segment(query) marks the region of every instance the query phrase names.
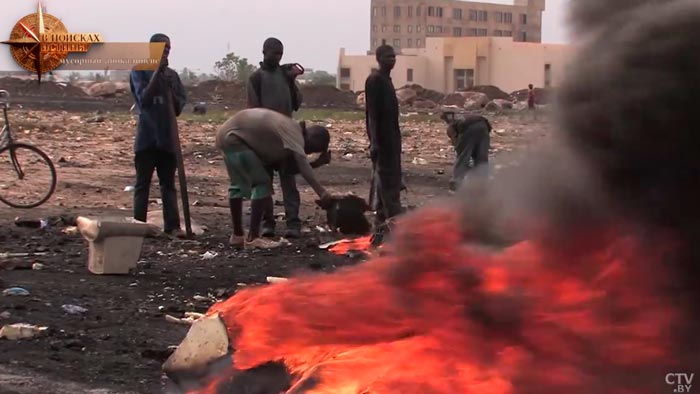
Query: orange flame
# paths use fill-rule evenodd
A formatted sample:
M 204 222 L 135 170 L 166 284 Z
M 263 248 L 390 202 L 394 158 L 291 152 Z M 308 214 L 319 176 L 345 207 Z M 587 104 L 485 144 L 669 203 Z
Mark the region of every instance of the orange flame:
M 210 313 L 220 313 L 228 329 L 234 353 L 231 369 L 246 370 L 270 361 L 283 361 L 294 375 L 294 385 L 287 394 L 390 394 L 463 393 L 494 394 L 551 393 L 657 393 L 669 388 L 662 381 L 667 368 L 676 362 L 671 350 L 672 328 L 679 320 L 679 311 L 655 291 L 664 277 L 659 265 L 662 248 L 654 249 L 625 237 L 608 238 L 608 233 L 597 233 L 601 245 L 586 252 L 569 253 L 564 245 L 549 246 L 534 239 L 497 252 L 464 243 L 469 238 L 450 209 L 434 208 L 406 220 L 397 233 L 391 254 L 332 274 L 306 276 L 262 288 L 245 290 L 211 308 Z M 216 382 L 200 393 L 216 394 Z
M 348 239 L 342 240 L 332 246 L 328 250 L 332 253 L 339 255 L 344 255 L 349 252 L 354 250 L 369 253 L 372 245 L 372 240 L 371 236 L 367 236 L 354 239 Z

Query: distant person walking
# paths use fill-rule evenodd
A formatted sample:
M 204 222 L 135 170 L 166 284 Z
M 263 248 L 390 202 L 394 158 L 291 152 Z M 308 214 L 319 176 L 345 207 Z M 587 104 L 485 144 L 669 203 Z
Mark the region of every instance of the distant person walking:
M 149 202 L 150 187 L 154 170 L 157 171 L 163 205 L 164 229 L 166 233 L 180 237 L 185 236 L 180 226 L 180 221 L 175 183 L 175 176 L 177 165 L 172 125 L 175 120 L 171 118 L 173 111 L 176 117 L 180 115 L 187 101 L 186 91 L 176 71 L 168 67 L 168 58 L 171 48 L 170 39 L 165 34 L 156 34 L 151 37 L 150 42 L 165 43 L 165 48 L 159 66 L 155 71 L 141 70 L 133 70 L 130 75 L 130 86 L 139 114 L 135 145 L 135 155 L 136 183 L 134 193 L 134 219 L 146 222 Z M 167 102 L 174 104 L 174 110 L 166 107 Z M 172 94 L 172 100 L 166 99 L 166 92 Z
M 377 215 L 375 224 L 378 229 L 386 221 L 403 213 L 400 198 L 400 193 L 402 186 L 402 167 L 401 163 L 402 141 L 399 123 L 399 104 L 391 77 L 391 73 L 396 63 L 396 55 L 392 46 L 382 45 L 376 49 L 376 59 L 380 68 L 368 77 L 365 85 L 366 107 L 366 124 L 368 136 L 370 143 L 370 156 L 372 161 L 375 181 Z
M 537 118 L 536 97 L 534 87 L 532 84 L 529 84 L 528 97 L 527 104 L 528 102 L 528 110 L 532 111 L 535 121 Z
M 296 84 L 295 80 L 300 71 L 290 65 L 280 65 L 284 50 L 282 42 L 275 38 L 268 38 L 263 45 L 263 60 L 260 64 L 260 68 L 249 77 L 247 90 L 248 102 L 248 108 L 265 108 L 279 113 L 291 118 L 293 113 L 299 109 L 302 101 L 302 95 Z M 285 234 L 286 238 L 301 238 L 301 221 L 299 217 L 301 198 L 297 188 L 295 174 L 283 171 L 279 168 L 269 168 L 271 183 L 275 171 L 279 172 L 280 185 L 282 190 L 285 212 L 287 229 Z M 264 215 L 262 236 L 272 238 L 275 234 L 275 227 L 274 208 L 270 205 Z

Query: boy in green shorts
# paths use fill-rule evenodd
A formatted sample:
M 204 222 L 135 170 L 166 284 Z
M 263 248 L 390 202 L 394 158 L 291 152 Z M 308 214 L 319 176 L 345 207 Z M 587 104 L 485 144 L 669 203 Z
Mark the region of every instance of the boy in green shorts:
M 267 168 L 278 168 L 288 165 L 294 165 L 298 171 L 320 198 L 317 202 L 322 207 L 328 206 L 333 199 L 315 178 L 311 165 L 307 159 L 307 154 L 327 152 L 330 138 L 327 129 L 310 127 L 308 131 L 295 121 L 274 111 L 260 108 L 242 110 L 232 117 L 219 128 L 216 139 L 216 145 L 222 152 L 230 180 L 229 201 L 233 227 L 233 234 L 230 239 L 230 244 L 235 247 L 242 247 L 266 249 L 278 247 L 281 243 L 260 237 L 261 222 L 266 209 L 272 208 L 272 182 Z M 248 238 L 244 237 L 242 222 L 242 203 L 244 199 L 251 199 L 251 217 Z

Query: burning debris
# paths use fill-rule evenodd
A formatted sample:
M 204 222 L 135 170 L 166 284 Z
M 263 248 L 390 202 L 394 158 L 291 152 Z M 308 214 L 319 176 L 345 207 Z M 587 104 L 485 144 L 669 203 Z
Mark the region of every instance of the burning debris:
M 573 150 L 571 161 L 550 161 L 517 208 L 489 200 L 489 191 L 505 185 L 482 185 L 487 192 L 472 194 L 462 215 L 457 215 L 453 205 L 445 204 L 411 214 L 394 230 L 391 254 L 332 274 L 304 276 L 269 286 L 245 290 L 211 308 L 207 314 L 226 330 L 231 353 L 222 356 L 228 366 L 191 394 L 237 392 L 236 378 L 275 365 L 278 387 L 256 391 L 262 393 L 314 394 L 459 393 L 519 394 L 552 393 L 660 393 L 670 389 L 664 378 L 671 371 L 697 372 L 700 362 L 698 339 L 698 244 L 700 240 L 697 179 L 700 169 L 693 99 L 679 96 L 684 87 L 700 85 L 700 30 L 693 28 L 700 18 L 700 5 L 695 0 L 610 2 L 599 0 L 578 1 L 579 29 L 590 29 L 577 66 L 561 93 L 563 127 L 567 130 L 564 147 Z M 526 235 L 525 239 L 502 249 L 483 245 L 483 228 L 495 229 L 494 220 L 505 220 L 505 227 Z M 591 174 L 597 186 L 586 193 L 574 169 L 556 169 L 580 163 L 580 174 Z M 602 25 L 591 16 L 615 7 Z M 499 214 L 499 207 L 512 216 Z

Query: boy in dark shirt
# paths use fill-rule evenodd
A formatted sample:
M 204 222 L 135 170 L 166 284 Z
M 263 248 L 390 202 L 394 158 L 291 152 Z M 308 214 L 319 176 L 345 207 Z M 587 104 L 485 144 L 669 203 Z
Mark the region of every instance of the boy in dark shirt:
M 263 45 L 264 60 L 260 64 L 260 68 L 250 76 L 247 89 L 248 101 L 248 108 L 264 108 L 275 111 L 291 118 L 294 111 L 298 111 L 302 99 L 301 94 L 295 82 L 298 71 L 293 67 L 287 68 L 280 65 L 284 49 L 282 42 L 275 38 L 268 38 Z M 301 234 L 301 222 L 299 215 L 301 200 L 296 183 L 295 174 L 288 173 L 279 168 L 269 168 L 271 179 L 276 169 L 279 174 L 281 187 L 284 201 L 287 229 L 285 236 L 289 238 L 299 238 Z M 272 206 L 265 214 L 262 235 L 268 237 L 275 236 L 275 221 Z
M 163 34 L 154 34 L 149 42 L 166 43 L 159 67 L 155 71 L 135 70 L 130 73 L 130 86 L 139 114 L 138 125 L 135 143 L 135 155 L 136 181 L 134 193 L 134 219 L 146 222 L 148 209 L 150 186 L 154 170 L 156 170 L 159 179 L 163 209 L 164 229 L 166 233 L 182 237 L 175 184 L 175 174 L 177 166 L 173 131 L 171 126 L 175 120 L 170 117 L 180 115 L 187 100 L 186 92 L 176 71 L 168 67 L 168 58 L 171 46 L 169 38 Z M 174 105 L 172 109 L 167 108 L 167 103 Z M 163 96 L 169 92 L 170 98 Z
M 396 63 L 396 56 L 394 50 L 391 46 L 384 45 L 377 48 L 376 55 L 380 70 L 374 72 L 367 78 L 365 87 L 366 103 L 366 124 L 370 146 L 370 154 L 376 177 L 377 215 L 376 226 L 404 212 L 400 201 L 400 192 L 402 187 L 401 146 L 401 134 L 399 126 L 399 105 L 395 90 L 390 74 Z

